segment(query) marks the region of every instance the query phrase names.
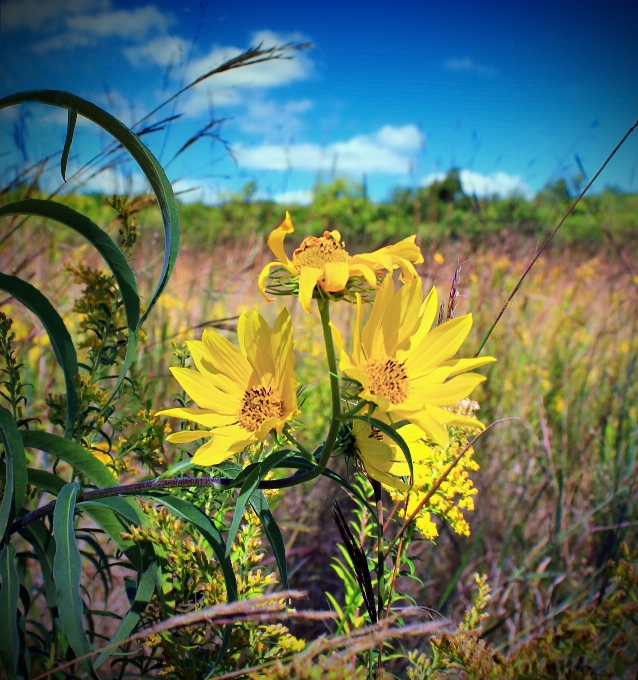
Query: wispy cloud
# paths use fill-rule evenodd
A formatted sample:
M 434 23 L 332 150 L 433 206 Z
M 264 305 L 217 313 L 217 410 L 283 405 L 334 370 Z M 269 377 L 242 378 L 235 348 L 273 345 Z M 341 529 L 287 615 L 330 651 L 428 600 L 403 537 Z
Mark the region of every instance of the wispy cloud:
M 424 139 L 416 126 L 408 125 L 401 127 L 386 125 L 372 135 L 358 135 L 346 141 L 337 142 L 324 146 L 318 144 L 306 143 L 286 145 L 276 144 L 264 144 L 252 147 L 237 145 L 233 150 L 240 166 L 257 170 L 297 170 L 316 171 L 332 169 L 348 173 L 356 173 L 405 174 L 409 172 L 414 155 L 421 147 Z
M 504 172 L 497 172 L 486 175 L 463 168 L 459 173 L 462 189 L 466 194 L 481 197 L 488 197 L 495 195 L 504 198 L 515 195 L 525 196 L 527 198 L 531 198 L 533 194 L 526 182 L 519 175 L 510 175 Z M 431 173 L 422 179 L 421 186 L 428 186 L 437 181 L 441 181 L 446 177 L 445 173 Z
M 273 195 L 273 200 L 279 204 L 288 205 L 308 205 L 313 202 L 314 195 L 312 190 L 294 190 Z
M 96 44 L 100 39 L 119 38 L 131 41 L 142 40 L 154 32 L 164 33 L 174 20 L 170 13 L 164 13 L 152 4 L 131 9 L 114 9 L 111 0 L 9 0 L 2 5 L 2 28 L 7 31 L 25 30 L 37 33 L 40 39 L 31 46 L 32 51 L 41 54 L 65 49 L 67 50 Z
M 493 67 L 478 63 L 468 57 L 463 58 L 454 58 L 446 60 L 443 65 L 445 70 L 473 72 L 482 77 L 492 78 L 498 75 L 498 70 Z

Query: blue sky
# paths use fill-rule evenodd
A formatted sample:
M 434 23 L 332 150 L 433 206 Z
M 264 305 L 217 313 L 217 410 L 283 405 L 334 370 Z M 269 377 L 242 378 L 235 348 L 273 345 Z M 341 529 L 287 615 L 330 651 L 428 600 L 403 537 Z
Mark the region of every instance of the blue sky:
M 250 181 L 257 182 L 260 194 L 285 203 L 308 200 L 315 181 L 344 175 L 366 183 L 371 198 L 384 201 L 395 187 L 425 185 L 452 167 L 459 168 L 467 192 L 531 195 L 553 179 L 574 177 L 582 168 L 590 177 L 638 115 L 638 3 L 632 2 L 352 2 L 157 2 L 105 0 L 0 0 L 0 95 L 36 88 L 66 89 L 96 102 L 131 125 L 189 80 L 252 45 L 310 41 L 314 48 L 297 53 L 294 58 L 242 69 L 208 80 L 160 113 L 182 115 L 168 130 L 144 137 L 164 165 L 185 200 L 216 201 Z M 3 112 L 0 121 L 0 179 L 11 180 L 18 167 L 62 148 L 65 128 L 64 112 L 33 106 Z M 638 133 L 634 133 L 596 185 L 638 191 Z M 90 124 L 78 125 L 70 168 L 78 168 L 108 140 Z M 107 191 L 143 188 L 134 167 L 125 165 L 94 178 L 87 187 Z M 205 138 L 171 161 L 177 149 L 212 118 L 226 119 L 215 131 L 228 143 L 235 161 L 216 139 Z M 43 182 L 54 188 L 60 180 L 53 163 Z

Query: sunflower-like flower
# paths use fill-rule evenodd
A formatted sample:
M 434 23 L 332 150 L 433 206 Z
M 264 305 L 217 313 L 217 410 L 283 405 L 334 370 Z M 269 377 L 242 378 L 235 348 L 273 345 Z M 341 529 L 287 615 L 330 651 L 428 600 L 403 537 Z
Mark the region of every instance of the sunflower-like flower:
M 288 312 L 285 308 L 278 316 L 272 329 L 258 312 L 245 313 L 239 318 L 238 329 L 239 349 L 221 335 L 211 330 L 205 330 L 201 341 L 190 341 L 188 347 L 197 370 L 177 367 L 170 369 L 178 382 L 199 408 L 173 408 L 162 411 L 157 415 L 180 417 L 204 426 L 207 430 L 186 430 L 170 434 L 166 440 L 175 443 L 185 443 L 208 437 L 212 437 L 197 450 L 192 460 L 199 465 L 216 465 L 253 443 L 263 441 L 272 430 L 281 433 L 285 424 L 298 412 L 296 394 L 298 383 L 294 374 L 292 326 Z
M 338 332 L 333 326 L 333 331 L 340 354 L 340 369 L 347 376 L 360 384 L 359 398 L 377 405 L 373 416 L 391 423 L 406 420 L 418 426 L 427 438 L 446 448 L 448 442 L 447 426 L 484 427 L 477 419 L 453 411 L 454 407 L 468 396 L 485 377 L 468 371 L 494 361 L 493 356 L 470 359 L 452 359 L 469 333 L 473 320 L 470 314 L 453 319 L 434 328 L 431 327 L 438 313 L 438 301 L 435 288 L 422 302 L 421 280 L 416 279 L 405 284 L 395 294 L 392 278 L 386 277 L 378 291 L 366 324 L 362 327 L 362 303 L 358 296 L 352 353 L 350 357 L 344 349 Z
M 414 482 L 410 487 L 404 480 L 410 476 L 409 466 L 401 449 L 393 440 L 366 422 L 358 420 L 353 423 L 352 432 L 355 451 L 368 476 L 383 484 L 393 501 L 406 503 L 406 517 L 412 516 L 430 489 L 467 444 L 467 433 L 456 429 L 447 450 L 425 441 L 421 430 L 411 423 L 397 429 L 397 433 L 406 441 L 413 462 Z M 474 496 L 478 492 L 467 472 L 480 468 L 473 458 L 473 449 L 469 448 L 427 503 L 420 508 L 415 518 L 416 526 L 425 538 L 432 540 L 438 535 L 438 529 L 432 518 L 433 513 L 446 520 L 455 532 L 462 535 L 470 535 L 470 527 L 461 510 L 474 510 Z
M 419 248 L 415 243 L 415 236 L 410 236 L 396 244 L 384 247 L 371 253 L 352 256 L 348 253 L 338 231 L 325 231 L 322 237 L 308 236 L 293 253 L 292 259 L 288 258 L 284 249 L 284 240 L 286 235 L 293 232 L 294 228 L 288 212 L 283 223 L 271 232 L 267 242 L 277 261 L 268 263 L 259 274 L 258 284 L 263 297 L 268 301 L 274 300 L 267 295 L 267 279 L 272 267 L 282 267 L 294 277 L 298 277 L 298 293 L 301 306 L 305 311 L 309 311 L 314 289 L 317 285 L 327 293 L 335 293 L 345 290 L 350 279 L 354 277 L 363 278 L 371 288 L 378 288 L 377 275 L 397 269 L 401 270 L 400 278 L 404 281 L 418 278 L 414 265 L 424 261 Z

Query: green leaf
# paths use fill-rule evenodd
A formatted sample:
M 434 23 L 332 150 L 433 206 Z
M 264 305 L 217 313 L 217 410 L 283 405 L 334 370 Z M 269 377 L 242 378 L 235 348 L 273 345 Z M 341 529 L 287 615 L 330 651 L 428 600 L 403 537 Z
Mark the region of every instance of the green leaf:
M 53 579 L 53 568 L 55 552 L 56 547 L 54 538 L 45 527 L 42 520 L 38 520 L 21 529 L 19 533 L 33 546 L 41 570 L 45 588 L 45 594 L 48 606 L 50 610 L 52 620 L 56 620 L 58 615 L 57 610 L 57 595 L 55 583 Z
M 0 591 L 0 635 L 0 656 L 9 680 L 13 680 L 18 677 L 20 656 L 20 643 L 18 625 L 18 606 L 20 583 L 15 561 L 16 552 L 15 548 L 11 543 L 7 543 L 0 555 L 0 577 L 2 584 Z
M 61 172 L 63 180 L 66 182 L 66 171 L 70 149 L 77 119 L 77 111 L 73 109 L 68 109 L 68 120 L 67 131 L 63 150 L 61 158 Z
M 53 434 L 37 430 L 21 430 L 23 445 L 44 451 L 55 457 L 59 458 L 72 466 L 84 475 L 98 487 L 103 488 L 118 486 L 118 481 L 109 469 L 91 453 L 75 442 Z
M 30 485 L 57 496 L 64 485 L 65 481 L 59 477 L 51 473 L 41 470 L 31 468 L 27 468 L 27 472 L 28 484 Z M 0 481 L 6 480 L 6 465 L 0 466 Z
M 140 319 L 140 299 L 134 274 L 125 256 L 106 232 L 88 218 L 68 206 L 48 200 L 34 199 L 27 199 L 0 206 L 0 217 L 11 215 L 31 215 L 53 220 L 66 226 L 80 234 L 96 248 L 111 270 L 121 293 L 127 321 L 128 335 L 127 350 L 122 369 L 111 393 L 111 398 L 119 388 L 136 353 L 138 341 L 138 330 Z
M 146 608 L 152 597 L 157 581 L 157 563 L 151 560 L 140 573 L 139 581 L 137 587 L 135 598 L 129 610 L 120 623 L 109 643 L 109 648 L 102 652 L 95 661 L 95 668 L 98 668 L 116 649 L 115 644 L 128 638 L 139 622 Z
M 394 441 L 400 448 L 406 458 L 410 472 L 410 484 L 412 484 L 414 479 L 413 462 L 409 448 L 406 442 L 396 430 L 387 424 L 375 418 L 368 416 L 363 416 L 355 415 L 351 418 L 361 420 L 373 426 Z
M 263 461 L 255 465 L 243 483 L 236 501 L 233 517 L 227 538 L 226 554 L 229 555 L 233 543 L 247 504 L 253 493 L 257 488 L 259 482 L 263 480 L 271 469 L 284 460 L 291 452 L 288 450 L 281 450 L 269 456 Z
M 0 289 L 8 293 L 38 317 L 48 335 L 57 360 L 61 367 L 64 375 L 67 398 L 66 428 L 65 435 L 70 436 L 77 416 L 78 400 L 76 389 L 76 377 L 78 373 L 77 355 L 69 333 L 62 319 L 46 297 L 30 284 L 17 277 L 0 273 Z
M 265 533 L 271 546 L 279 571 L 281 580 L 281 584 L 284 589 L 288 589 L 289 586 L 288 581 L 285 545 L 281 531 L 270 509 L 266 498 L 264 494 L 261 490 L 257 490 L 250 496 L 250 503 L 261 521 Z
M 182 499 L 173 496 L 150 493 L 145 495 L 153 498 L 179 517 L 189 522 L 197 528 L 208 542 L 219 562 L 225 581 L 228 602 L 234 601 L 238 598 L 236 577 L 230 560 L 226 555 L 223 537 L 217 528 L 207 515 L 191 503 Z M 219 665 L 229 646 L 232 629 L 232 623 L 225 626 L 219 653 L 213 666 L 213 670 Z
M 27 483 L 27 472 L 26 457 L 19 430 L 10 412 L 0 405 L 0 430 L 5 451 L 6 467 L 5 487 L 0 505 L 0 536 L 4 536 L 7 528 L 17 515 L 24 501 Z
M 255 486 L 249 498 L 250 503 L 259 518 L 272 550 L 280 573 L 282 587 L 288 588 L 287 566 L 285 552 L 285 546 L 281 532 L 268 505 L 265 495 Z M 237 479 L 245 469 L 232 461 L 226 461 L 217 467 L 225 474 L 232 478 Z M 284 454 L 269 464 L 269 469 L 280 466 L 286 466 L 292 458 L 285 457 L 292 452 L 285 450 L 277 453 Z M 270 460 L 271 456 L 264 463 Z M 231 544 L 229 539 L 227 543 Z M 301 459 L 305 463 L 305 459 Z
M 147 178 L 157 198 L 164 226 L 165 240 L 164 260 L 161 275 L 155 290 L 149 301 L 145 312 L 140 320 L 140 326 L 148 315 L 166 286 L 174 267 L 179 247 L 179 209 L 170 184 L 162 167 L 147 148 L 134 133 L 122 123 L 101 108 L 71 93 L 54 90 L 36 90 L 19 93 L 0 99 L 0 109 L 26 102 L 37 102 L 72 110 L 95 123 L 111 134 L 133 157 Z
M 83 613 L 84 607 L 80 592 L 82 569 L 81 556 L 78 548 L 74 525 L 74 515 L 77 495 L 81 488 L 79 484 L 69 483 L 63 488 L 58 497 L 53 518 L 53 531 L 56 543 L 56 547 L 53 570 L 53 576 L 56 586 L 59 618 L 58 625 L 68 640 L 76 656 L 82 656 L 91 652 L 91 647 L 85 632 L 83 621 Z M 95 677 L 90 658 L 82 662 L 82 666 Z

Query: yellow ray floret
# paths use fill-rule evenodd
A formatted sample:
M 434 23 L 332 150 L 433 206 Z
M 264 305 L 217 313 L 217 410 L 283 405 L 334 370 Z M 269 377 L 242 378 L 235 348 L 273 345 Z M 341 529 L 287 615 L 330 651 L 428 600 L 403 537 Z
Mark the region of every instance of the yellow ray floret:
M 288 312 L 284 309 L 278 316 L 272 329 L 257 311 L 242 314 L 238 326 L 239 349 L 219 333 L 206 329 L 201 340 L 187 343 L 197 370 L 185 368 L 171 368 L 173 375 L 198 408 L 174 408 L 161 411 L 158 415 L 180 417 L 203 426 L 205 430 L 186 430 L 168 435 L 167 440 L 174 443 L 185 443 L 204 438 L 211 438 L 194 453 L 193 462 L 202 465 L 217 465 L 254 442 L 263 441 L 272 430 L 281 433 L 286 422 L 298 413 L 296 394 L 298 383 L 294 374 L 293 358 L 292 325 Z
M 386 277 L 379 288 L 367 322 L 362 327 L 362 304 L 358 297 L 353 337 L 353 349 L 350 356 L 344 349 L 338 331 L 333 327 L 336 344 L 340 352 L 340 369 L 347 376 L 360 384 L 359 398 L 375 404 L 374 417 L 391 422 L 406 420 L 420 428 L 425 436 L 445 448 L 448 443 L 447 426 L 484 427 L 477 420 L 450 410 L 467 397 L 486 378 L 468 371 L 494 361 L 493 356 L 470 359 L 453 359 L 472 327 L 472 315 L 462 316 L 432 328 L 439 307 L 435 288 L 422 302 L 421 280 L 417 278 L 405 284 L 395 293 L 392 278 Z
M 347 252 L 338 231 L 327 231 L 320 237 L 307 237 L 293 253 L 292 259 L 289 259 L 284 249 L 284 240 L 286 235 L 295 231 L 288 211 L 283 223 L 271 232 L 268 238 L 268 245 L 277 259 L 264 267 L 259 276 L 258 284 L 263 297 L 268 301 L 273 301 L 266 293 L 268 275 L 273 267 L 283 267 L 293 276 L 298 277 L 298 293 L 301 306 L 305 311 L 309 311 L 314 289 L 318 286 L 328 293 L 333 293 L 343 291 L 352 277 L 361 277 L 373 288 L 377 288 L 377 274 L 401 269 L 400 279 L 404 281 L 419 278 L 413 265 L 424 262 L 420 250 L 415 243 L 415 236 L 411 236 L 396 244 L 384 247 L 371 253 L 352 256 Z

